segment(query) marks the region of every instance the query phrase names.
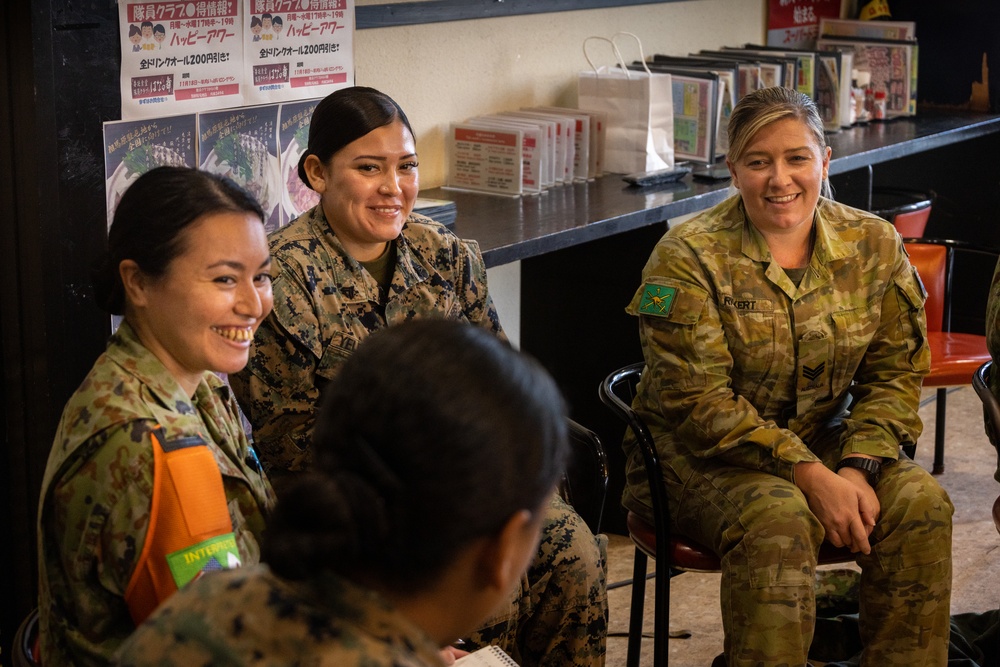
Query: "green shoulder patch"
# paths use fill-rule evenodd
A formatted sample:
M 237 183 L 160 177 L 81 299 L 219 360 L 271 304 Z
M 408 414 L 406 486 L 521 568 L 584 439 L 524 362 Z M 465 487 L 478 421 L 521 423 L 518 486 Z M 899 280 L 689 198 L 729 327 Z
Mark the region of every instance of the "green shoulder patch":
M 677 293 L 676 288 L 653 284 L 646 284 L 643 289 L 643 294 L 640 301 L 638 309 L 639 314 L 666 317 L 669 313 Z

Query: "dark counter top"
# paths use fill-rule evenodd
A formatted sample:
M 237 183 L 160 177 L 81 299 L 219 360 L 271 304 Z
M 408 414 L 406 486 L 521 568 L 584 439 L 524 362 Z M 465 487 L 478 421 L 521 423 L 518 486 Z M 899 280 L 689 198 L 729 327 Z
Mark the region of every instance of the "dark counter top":
M 639 189 L 628 185 L 618 175 L 609 174 L 590 182 L 555 187 L 542 194 L 513 198 L 462 192 L 439 188 L 420 192 L 425 197 L 454 200 L 458 209 L 454 229 L 460 237 L 478 240 L 487 266 L 496 266 L 536 256 L 653 224 L 712 206 L 725 198 L 729 181 L 706 182 L 688 176 L 678 183 Z M 922 110 L 919 116 L 847 129 L 827 137 L 833 153 L 830 172 L 834 175 L 986 135 L 1000 132 L 1000 115 L 962 113 Z

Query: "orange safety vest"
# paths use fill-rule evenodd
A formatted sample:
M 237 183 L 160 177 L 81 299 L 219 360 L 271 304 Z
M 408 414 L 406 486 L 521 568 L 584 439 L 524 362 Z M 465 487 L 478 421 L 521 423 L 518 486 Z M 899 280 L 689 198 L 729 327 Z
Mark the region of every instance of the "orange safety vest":
M 125 601 L 137 626 L 180 587 L 207 571 L 237 567 L 241 564 L 220 471 L 214 456 L 200 435 L 167 441 L 163 429 L 159 428 L 151 433 L 154 467 L 153 490 L 149 524 L 141 554 L 125 593 Z

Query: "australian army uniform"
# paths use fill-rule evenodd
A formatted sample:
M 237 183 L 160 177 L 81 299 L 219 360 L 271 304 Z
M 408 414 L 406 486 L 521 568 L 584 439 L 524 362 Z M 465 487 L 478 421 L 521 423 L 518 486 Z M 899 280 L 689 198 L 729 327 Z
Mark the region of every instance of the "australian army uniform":
M 161 601 L 204 572 L 259 562 L 258 541 L 275 498 L 242 429 L 235 400 L 218 376 L 206 372 L 192 397 L 187 395 L 158 359 L 141 344 L 128 323 L 124 322 L 64 410 L 43 479 L 39 515 L 41 657 L 46 665 L 106 665 L 114 650 Z
M 948 646 L 951 569 L 951 503 L 935 479 L 900 453 L 900 445 L 915 443 L 923 426 L 917 414 L 922 378 L 929 366 L 922 288 L 891 225 L 864 212 L 821 198 L 814 221 L 814 247 L 809 266 L 794 281 L 771 257 L 766 242 L 747 219 L 739 195 L 670 230 L 657 244 L 643 271 L 643 284 L 626 310 L 640 319 L 640 336 L 646 364 L 634 405 L 655 437 L 677 530 L 713 548 L 722 558 L 722 607 L 728 665 L 803 664 L 812 638 L 815 616 L 814 579 L 817 553 L 826 533 L 794 482 L 794 464 L 820 460 L 831 469 L 850 452 L 883 457 L 882 476 L 874 487 L 882 510 L 870 539 L 872 554 L 857 556 L 862 569 L 860 616 L 865 665 L 944 665 Z M 628 481 L 623 502 L 630 509 L 650 516 L 648 492 L 637 447 L 626 439 Z
M 395 256 L 390 283 L 381 286 L 368 271 L 344 250 L 319 205 L 268 237 L 274 269 L 274 308 L 257 332 L 248 367 L 230 378 L 233 387 L 253 426 L 254 437 L 270 476 L 307 469 L 310 455 L 309 445 L 317 402 L 324 383 L 335 376 L 343 362 L 368 335 L 387 326 L 420 317 L 444 317 L 468 322 L 504 336 L 494 304 L 487 290 L 486 271 L 476 242 L 461 240 L 442 225 L 420 215 L 411 215 L 389 251 Z M 518 596 L 472 640 L 477 643 L 498 643 L 522 665 L 603 665 L 607 622 L 604 537 L 595 538 L 577 514 L 557 500 L 546 514 L 541 544 Z

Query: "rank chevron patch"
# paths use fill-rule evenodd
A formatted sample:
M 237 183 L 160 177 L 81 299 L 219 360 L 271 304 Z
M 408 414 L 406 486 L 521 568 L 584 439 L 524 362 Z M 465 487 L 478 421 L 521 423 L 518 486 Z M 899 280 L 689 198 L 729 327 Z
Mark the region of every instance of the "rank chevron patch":
M 803 366 L 802 373 L 803 377 L 811 381 L 816 379 L 821 376 L 825 369 L 825 362 L 821 362 L 820 364 L 814 367 Z

